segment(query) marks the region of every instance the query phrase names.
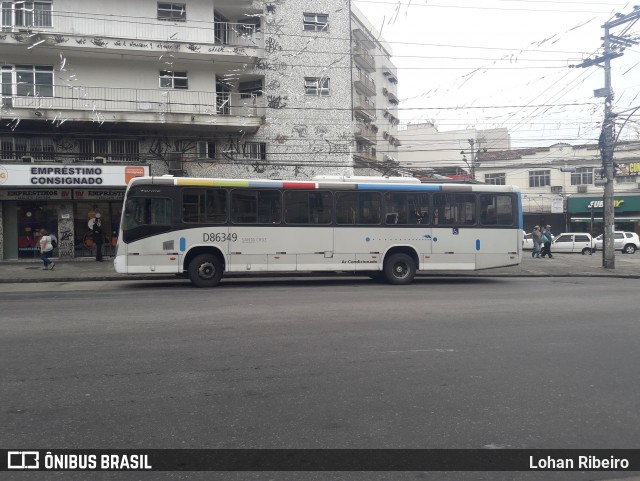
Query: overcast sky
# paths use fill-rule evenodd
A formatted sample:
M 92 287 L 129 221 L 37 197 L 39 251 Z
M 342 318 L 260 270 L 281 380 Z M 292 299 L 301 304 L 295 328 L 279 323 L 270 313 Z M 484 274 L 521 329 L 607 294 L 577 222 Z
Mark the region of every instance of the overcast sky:
M 508 127 L 514 147 L 549 145 L 559 142 L 575 144 L 597 142 L 603 116 L 603 99 L 594 98 L 593 90 L 604 86 L 604 73 L 601 67 L 568 68 L 602 52 L 603 25 L 617 12 L 628 14 L 633 12 L 633 2 L 610 0 L 528 0 L 401 0 L 353 0 L 392 48 L 394 62 L 398 68 L 400 107 L 399 116 L 402 122 L 433 121 L 440 131 L 470 128 Z M 624 56 L 612 61 L 612 84 L 615 94 L 614 111 L 620 114 L 620 123 L 629 116 L 630 108 L 640 106 L 640 45 L 626 49 Z M 640 109 L 628 121 L 621 136 L 624 140 L 640 139 Z M 640 21 L 627 32 L 640 41 Z M 619 26 L 612 33 L 623 33 Z

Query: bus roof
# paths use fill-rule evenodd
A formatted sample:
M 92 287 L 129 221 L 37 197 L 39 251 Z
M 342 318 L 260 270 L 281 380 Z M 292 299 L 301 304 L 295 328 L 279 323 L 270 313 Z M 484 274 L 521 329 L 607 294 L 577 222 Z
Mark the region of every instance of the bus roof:
M 142 177 L 135 177 L 129 182 L 129 187 L 136 185 L 169 185 L 199 187 L 222 187 L 257 188 L 310 189 L 361 190 L 398 190 L 421 191 L 466 192 L 519 192 L 519 187 L 506 185 L 471 184 L 449 183 L 423 183 L 410 181 L 405 183 L 380 181 L 378 177 L 365 178 L 361 177 L 345 177 L 341 180 L 330 178 L 326 179 L 298 180 L 240 179 L 206 178 L 176 177 L 169 175 Z

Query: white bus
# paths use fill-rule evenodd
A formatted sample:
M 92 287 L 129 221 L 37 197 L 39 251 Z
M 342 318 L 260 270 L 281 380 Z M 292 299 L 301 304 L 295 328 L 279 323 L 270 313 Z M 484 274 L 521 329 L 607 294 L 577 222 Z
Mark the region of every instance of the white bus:
M 414 179 L 394 179 L 359 177 L 320 178 L 308 181 L 212 179 L 164 176 L 135 178 L 129 183 L 125 198 L 114 265 L 117 272 L 130 274 L 171 273 L 188 277 L 197 287 L 213 287 L 219 283 L 224 273 L 341 272 L 361 273 L 385 279 L 392 284 L 409 284 L 418 270 L 429 273 L 448 270 L 467 271 L 517 265 L 522 259 L 522 219 L 521 196 L 517 187 L 473 184 L 421 183 Z

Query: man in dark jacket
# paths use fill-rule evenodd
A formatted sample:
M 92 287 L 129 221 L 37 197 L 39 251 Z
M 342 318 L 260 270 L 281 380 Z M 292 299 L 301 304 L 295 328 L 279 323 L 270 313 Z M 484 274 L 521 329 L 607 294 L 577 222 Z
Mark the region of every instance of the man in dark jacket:
M 104 242 L 104 237 L 101 225 L 101 222 L 99 218 L 96 218 L 92 228 L 93 232 L 93 236 L 92 234 L 94 244 L 96 247 L 96 261 L 103 262 L 102 253 L 102 249 Z

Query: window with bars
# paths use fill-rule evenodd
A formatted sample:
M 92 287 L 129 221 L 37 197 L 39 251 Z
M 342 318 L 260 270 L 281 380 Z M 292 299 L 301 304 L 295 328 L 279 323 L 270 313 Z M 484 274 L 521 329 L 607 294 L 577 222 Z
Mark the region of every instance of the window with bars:
M 215 141 L 198 141 L 198 159 L 216 159 L 216 145 Z
M 48 160 L 54 160 L 55 156 L 55 146 L 53 140 L 47 137 L 31 137 L 17 136 L 13 137 L 3 136 L 0 139 L 0 160 L 18 160 L 24 156 L 31 156 L 35 160 L 43 161 Z
M 186 4 L 182 3 L 158 3 L 157 13 L 157 17 L 159 20 L 168 21 L 186 22 Z
M 571 173 L 571 185 L 586 185 L 593 184 L 593 174 L 594 168 L 582 167 L 580 168 L 576 168 L 576 171 Z
M 1 25 L 3 31 L 9 31 L 14 27 L 52 27 L 52 1 L 42 0 L 33 2 L 23 1 L 4 1 L 0 2 L 0 6 L 2 10 L 1 17 Z
M 534 171 L 529 171 L 529 187 L 539 187 L 550 186 L 550 170 L 538 170 Z
M 159 76 L 160 88 L 175 89 L 188 89 L 188 77 L 186 71 L 175 71 L 161 70 Z
M 304 13 L 303 16 L 303 30 L 308 31 L 328 31 L 328 14 Z
M 132 139 L 82 139 L 78 140 L 79 150 L 78 160 L 92 160 L 98 157 L 103 157 L 108 160 L 113 161 L 139 161 L 139 144 L 138 140 Z
M 261 160 L 266 160 L 266 143 L 254 142 L 246 142 L 243 147 L 243 157 L 248 159 Z
M 330 94 L 329 83 L 329 78 L 325 77 L 305 77 L 304 80 L 305 94 L 308 95 L 323 96 L 327 96 Z
M 491 174 L 485 174 L 485 183 L 487 184 L 498 185 L 506 185 L 506 174 L 504 173 L 495 173 Z

